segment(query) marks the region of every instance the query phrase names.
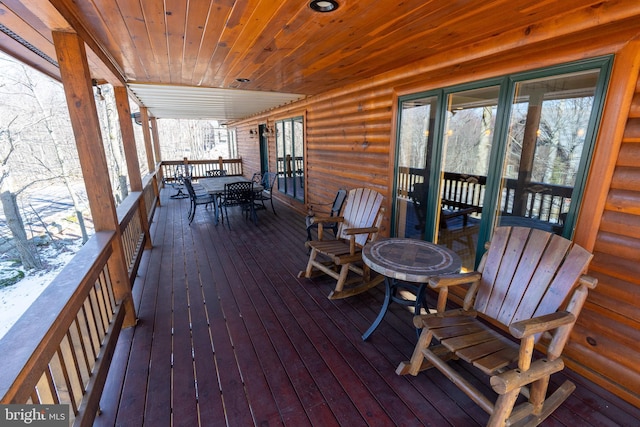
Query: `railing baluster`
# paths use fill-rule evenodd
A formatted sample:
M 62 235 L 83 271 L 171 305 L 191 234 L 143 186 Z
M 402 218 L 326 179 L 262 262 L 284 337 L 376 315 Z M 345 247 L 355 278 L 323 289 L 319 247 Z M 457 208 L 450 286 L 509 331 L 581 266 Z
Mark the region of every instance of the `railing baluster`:
M 110 291 L 111 289 L 111 285 L 108 276 L 105 275 L 103 271 L 99 278 L 101 284 L 101 288 L 103 296 L 102 297 L 106 304 L 109 322 L 111 322 L 113 316 L 115 312 L 115 300 L 113 299 L 113 295 Z
M 66 396 L 66 398 L 60 400 L 68 401 L 71 405 L 73 413 L 76 414 L 78 409 L 74 395 L 73 389 L 64 358 L 60 346 L 57 351 L 57 356 L 59 373 L 56 376 L 56 368 L 53 369 L 55 382 L 56 386 L 55 389 L 59 395 Z M 61 387 L 62 383 L 65 383 L 65 388 Z
M 101 340 L 101 338 L 104 334 L 102 327 L 102 323 L 100 317 L 99 309 L 97 308 L 97 304 L 95 300 L 95 288 L 92 287 L 89 292 L 88 298 L 89 308 L 89 312 L 91 315 L 90 323 L 95 329 L 98 344 Z
M 50 402 L 53 404 L 60 404 L 60 400 L 57 392 L 55 392 L 55 386 L 53 377 L 50 366 L 48 366 L 43 375 L 44 383 L 42 389 L 38 386 L 38 393 L 41 400 L 44 393 L 45 386 L 46 386 L 46 390 L 50 398 L 44 402 Z
M 82 355 L 82 359 L 84 362 L 84 370 L 89 373 L 90 377 L 91 370 L 91 366 L 89 362 L 89 358 L 87 352 L 87 347 L 85 343 L 85 338 L 81 330 L 80 326 L 79 313 L 74 321 L 75 326 L 75 330 L 77 335 Z
M 83 390 L 85 385 L 84 377 L 82 374 L 78 360 L 75 344 L 70 332 L 71 328 L 67 333 L 67 339 L 69 346 L 68 352 L 71 357 L 72 366 L 77 377 L 78 384 L 80 385 L 80 390 Z M 86 377 L 89 378 L 89 373 L 87 373 Z M 82 392 L 80 391 L 79 395 L 81 396 Z
M 95 360 L 97 356 L 97 347 L 94 339 L 95 337 L 90 326 L 90 322 L 89 317 L 87 313 L 87 301 L 85 300 L 79 312 L 79 316 L 81 312 L 84 322 L 81 324 L 84 329 L 82 334 L 87 337 L 89 341 L 90 346 L 89 347 L 91 351 L 91 358 Z
M 102 338 L 106 332 L 105 321 L 101 310 L 97 292 L 95 284 L 94 285 L 90 292 L 90 300 L 91 300 L 94 317 L 94 320 L 96 323 L 98 334 L 99 341 L 101 342 Z

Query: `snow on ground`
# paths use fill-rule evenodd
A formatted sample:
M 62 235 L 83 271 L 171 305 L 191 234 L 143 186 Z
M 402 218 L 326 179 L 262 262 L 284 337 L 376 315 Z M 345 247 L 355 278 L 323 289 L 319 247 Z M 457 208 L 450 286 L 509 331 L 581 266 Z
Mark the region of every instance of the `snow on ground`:
M 24 278 L 12 285 L 0 288 L 0 340 L 17 320 L 45 289 L 80 248 L 82 241 L 77 221 L 69 221 L 75 218 L 75 211 L 65 186 L 49 185 L 47 187 L 26 192 L 21 197 L 21 211 L 29 236 L 37 237 L 39 242 L 38 254 L 45 267 L 42 271 L 25 271 L 21 266 L 15 267 L 17 255 L 4 250 L 12 244 L 5 244 L 0 252 L 0 279 L 13 276 L 20 269 L 24 274 Z M 4 222 L 4 216 L 0 208 L 0 237 L 10 238 L 10 234 Z M 84 218 L 91 234 L 93 230 L 90 219 Z M 47 228 L 43 228 L 43 221 L 47 224 Z
M 31 272 L 25 271 L 25 277 L 14 285 L 0 288 L 0 340 L 19 318 L 44 290 L 71 259 L 79 249 L 81 244 L 79 240 L 75 245 L 65 247 L 62 252 L 53 245 L 43 249 L 40 255 L 47 266 L 46 270 L 35 272 Z M 0 263 L 0 270 L 3 270 L 3 263 Z

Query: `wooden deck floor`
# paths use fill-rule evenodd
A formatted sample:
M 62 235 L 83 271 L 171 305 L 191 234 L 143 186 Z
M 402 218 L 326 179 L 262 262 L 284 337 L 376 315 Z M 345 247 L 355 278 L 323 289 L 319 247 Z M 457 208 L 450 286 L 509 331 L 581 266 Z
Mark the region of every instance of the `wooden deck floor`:
M 414 377 L 399 377 L 394 372 L 397 363 L 410 357 L 416 337 L 409 312 L 396 305 L 366 343 L 360 337 L 377 315 L 383 295 L 382 287 L 345 300 L 331 301 L 325 297 L 333 287 L 327 279 L 297 279 L 297 272 L 306 265 L 304 218 L 276 201 L 277 217 L 270 211 L 260 211 L 258 227 L 236 213 L 231 215 L 232 228 L 213 224 L 213 214 L 199 206 L 193 224 L 186 223 L 188 201 L 168 199 L 169 192 L 163 191 L 163 206 L 157 209 L 153 225 L 153 249 L 146 252 L 134 289 L 139 325 L 122 332 L 114 357 L 96 425 L 145 426 L 342 426 L 471 426 L 484 424 L 489 417 L 437 371 L 431 370 Z M 586 380 L 569 372 L 578 389 L 544 426 L 601 426 L 634 425 L 640 417 L 640 410 L 617 399 Z M 553 380 L 561 383 L 565 374 Z

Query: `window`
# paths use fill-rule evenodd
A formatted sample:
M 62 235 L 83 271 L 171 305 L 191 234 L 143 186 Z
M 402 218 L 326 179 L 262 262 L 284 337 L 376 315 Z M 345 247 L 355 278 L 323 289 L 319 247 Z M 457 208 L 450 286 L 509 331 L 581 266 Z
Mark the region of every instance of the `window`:
M 474 268 L 495 225 L 520 225 L 548 230 L 571 238 L 588 169 L 612 58 L 607 57 L 407 96 L 399 98 L 398 136 L 393 235 L 425 239 L 448 246 L 461 256 L 465 269 Z
M 276 143 L 278 186 L 279 191 L 304 203 L 304 182 L 305 178 L 304 174 L 305 170 L 304 157 L 304 121 L 302 116 L 276 121 Z

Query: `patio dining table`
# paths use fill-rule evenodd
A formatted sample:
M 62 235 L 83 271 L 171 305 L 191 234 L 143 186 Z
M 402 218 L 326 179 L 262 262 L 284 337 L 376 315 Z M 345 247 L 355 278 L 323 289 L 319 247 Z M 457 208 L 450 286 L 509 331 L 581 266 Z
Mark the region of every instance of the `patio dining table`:
M 241 176 L 224 176 L 220 177 L 202 178 L 198 181 L 206 191 L 216 199 L 224 194 L 226 184 L 237 182 L 250 182 L 251 180 Z M 219 212 L 217 203 L 214 203 L 215 224 L 218 224 L 219 220 Z M 253 183 L 253 190 L 254 194 L 262 191 L 263 187 L 261 184 Z

